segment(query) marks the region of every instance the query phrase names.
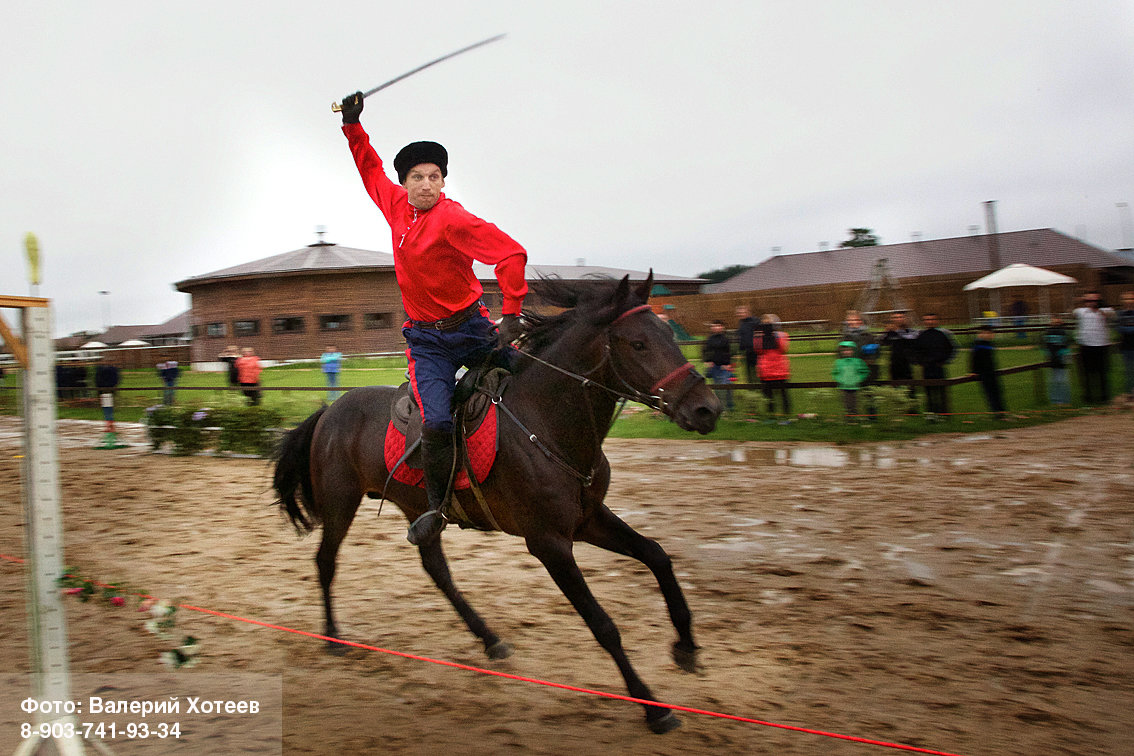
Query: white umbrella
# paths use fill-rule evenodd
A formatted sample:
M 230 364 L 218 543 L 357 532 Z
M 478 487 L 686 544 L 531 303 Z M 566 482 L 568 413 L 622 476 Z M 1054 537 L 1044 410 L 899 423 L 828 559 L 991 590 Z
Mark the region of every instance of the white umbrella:
M 1072 277 L 1045 269 L 1025 264 L 1014 263 L 963 286 L 963 290 L 968 291 L 979 289 L 987 289 L 1026 286 L 1044 286 L 1078 282 Z
M 148 342 L 138 339 L 131 339 L 120 343 L 118 346 L 122 347 L 151 346 Z
M 90 341 L 80 346 L 79 349 L 96 349 L 107 348 L 107 344 L 99 341 Z
M 973 291 L 981 289 L 997 289 L 1011 287 L 1038 286 L 1043 287 L 1062 284 L 1075 284 L 1077 280 L 1069 276 L 1045 269 L 1016 262 L 963 286 L 963 291 Z M 1048 288 L 1042 288 L 1041 293 L 1042 310 L 1050 311 Z M 995 309 L 999 311 L 999 291 L 995 296 Z

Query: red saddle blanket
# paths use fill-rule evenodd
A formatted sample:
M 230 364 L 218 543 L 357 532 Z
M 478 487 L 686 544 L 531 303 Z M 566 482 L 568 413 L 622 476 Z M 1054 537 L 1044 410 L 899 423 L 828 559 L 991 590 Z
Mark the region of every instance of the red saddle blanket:
M 497 414 L 495 405 L 490 405 L 484 418 L 466 438 L 469 464 L 477 482 L 481 483 L 486 479 L 495 461 L 497 442 Z M 393 469 L 406 452 L 406 433 L 391 420 L 385 433 L 384 456 L 387 469 Z M 393 479 L 404 484 L 424 487 L 424 475 L 421 468 L 420 455 L 418 450 L 393 471 Z M 466 489 L 470 487 L 469 475 L 461 464 L 454 480 L 454 490 Z

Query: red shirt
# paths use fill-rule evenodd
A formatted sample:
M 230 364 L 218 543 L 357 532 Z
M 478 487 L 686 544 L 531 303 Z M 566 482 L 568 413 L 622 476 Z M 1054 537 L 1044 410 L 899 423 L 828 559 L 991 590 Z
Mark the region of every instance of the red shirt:
M 381 160 L 371 145 L 368 136 L 360 124 L 345 124 L 343 128 L 365 187 L 391 227 L 395 270 L 406 314 L 413 320 L 432 321 L 443 319 L 470 306 L 482 296 L 483 288 L 471 269 L 473 260 L 495 265 L 495 274 L 503 294 L 503 314 L 520 314 L 523 299 L 528 289 L 524 273 L 527 256 L 524 249 L 496 226 L 473 215 L 442 193 L 439 203 L 425 212 L 409 204 L 406 190 L 386 177 Z

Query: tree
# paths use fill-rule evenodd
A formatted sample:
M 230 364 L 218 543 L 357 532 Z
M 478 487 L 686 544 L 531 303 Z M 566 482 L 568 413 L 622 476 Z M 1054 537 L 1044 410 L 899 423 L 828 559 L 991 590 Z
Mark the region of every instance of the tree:
M 879 238 L 868 228 L 853 228 L 848 230 L 852 237 L 841 243 L 839 247 L 863 247 L 878 246 L 879 242 Z
M 711 283 L 719 283 L 742 273 L 752 268 L 754 266 L 737 264 L 722 268 L 713 270 L 699 274 L 695 277 L 707 279 Z

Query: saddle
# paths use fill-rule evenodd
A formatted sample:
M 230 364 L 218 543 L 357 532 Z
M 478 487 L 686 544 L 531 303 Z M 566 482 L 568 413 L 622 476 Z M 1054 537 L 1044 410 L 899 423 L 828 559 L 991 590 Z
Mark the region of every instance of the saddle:
M 483 482 L 487 477 L 495 460 L 497 445 L 497 427 L 496 406 L 490 399 L 503 394 L 511 374 L 503 369 L 495 368 L 483 370 L 470 370 L 458 381 L 453 398 L 453 414 L 460 438 L 457 443 L 458 469 L 453 485 L 454 490 L 471 488 L 470 473 L 477 484 Z M 391 409 L 391 418 L 385 436 L 384 459 L 393 479 L 408 485 L 424 487 L 420 445 L 422 416 L 409 382 L 399 385 Z

